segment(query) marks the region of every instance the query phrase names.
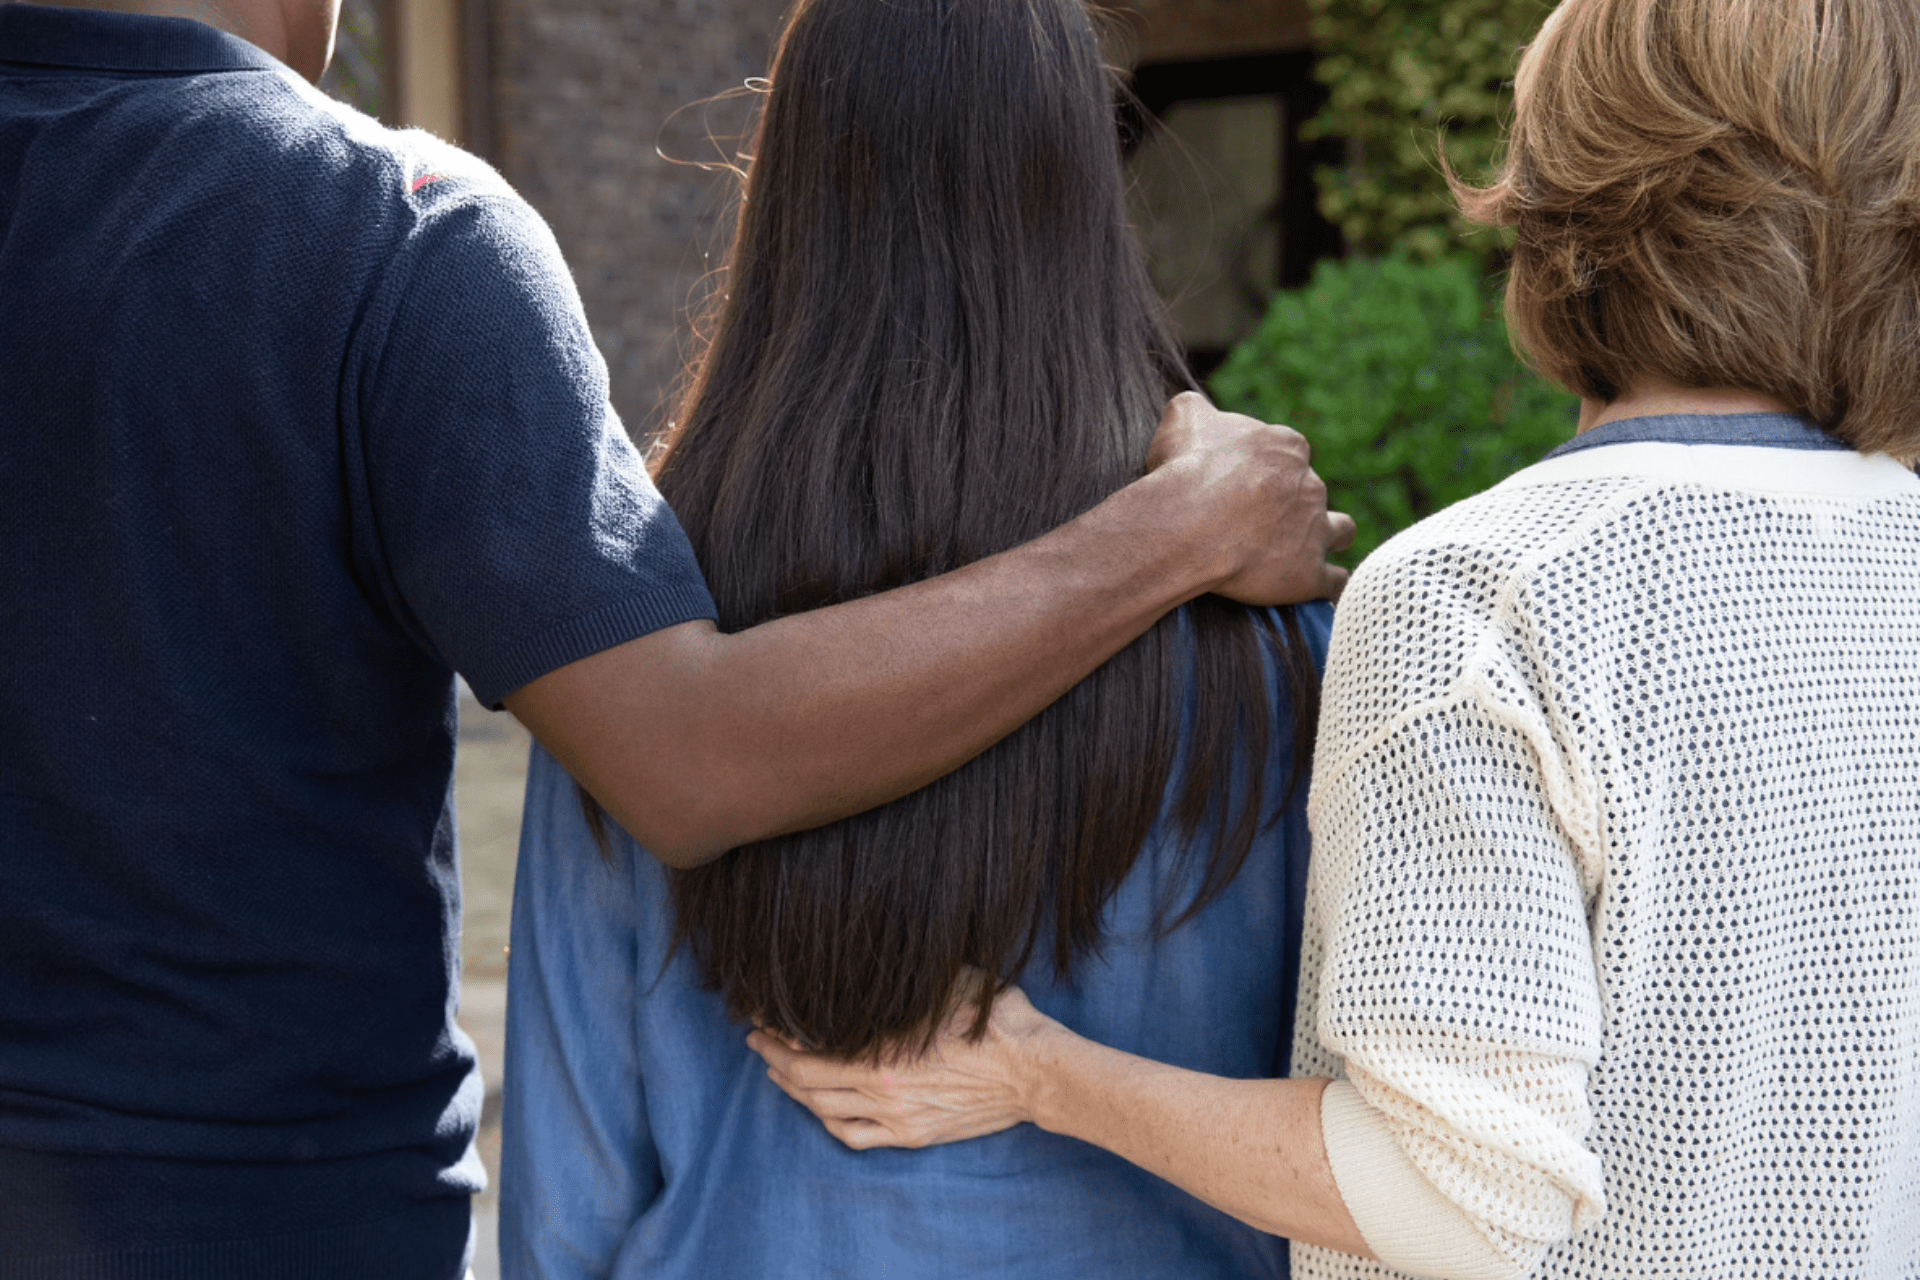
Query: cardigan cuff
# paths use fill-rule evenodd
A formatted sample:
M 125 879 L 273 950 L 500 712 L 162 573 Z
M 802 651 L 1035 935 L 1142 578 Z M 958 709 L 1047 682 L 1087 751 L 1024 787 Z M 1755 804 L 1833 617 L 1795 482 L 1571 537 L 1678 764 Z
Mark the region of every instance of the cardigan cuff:
M 1335 1079 L 1323 1092 L 1321 1103 L 1322 1138 L 1338 1190 L 1368 1246 L 1382 1263 L 1411 1275 L 1449 1280 L 1518 1280 L 1527 1272 L 1495 1247 L 1483 1229 L 1463 1209 L 1441 1194 L 1405 1153 L 1384 1115 L 1364 1100 L 1349 1080 Z

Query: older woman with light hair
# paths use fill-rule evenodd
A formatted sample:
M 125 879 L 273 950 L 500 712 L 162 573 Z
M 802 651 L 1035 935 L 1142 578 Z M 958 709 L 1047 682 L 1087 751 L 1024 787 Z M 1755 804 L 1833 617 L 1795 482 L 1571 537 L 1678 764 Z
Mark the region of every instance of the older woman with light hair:
M 775 1078 L 852 1146 L 923 1145 L 1026 1121 L 1108 1147 L 1250 1223 L 1293 1237 L 1298 1276 L 1920 1277 L 1920 483 L 1910 467 L 1920 454 L 1920 0 L 1566 0 L 1524 54 L 1506 167 L 1491 187 L 1459 193 L 1469 214 L 1517 229 L 1507 307 L 1513 334 L 1542 372 L 1583 396 L 1579 434 L 1544 461 L 1394 537 L 1355 574 L 1335 622 L 1310 807 L 1315 842 L 1292 1080 L 1232 1080 L 1179 1071 L 1080 1040 L 1008 993 L 978 1041 L 957 1026 L 927 1058 L 874 1071 L 842 1066 L 758 1036 Z

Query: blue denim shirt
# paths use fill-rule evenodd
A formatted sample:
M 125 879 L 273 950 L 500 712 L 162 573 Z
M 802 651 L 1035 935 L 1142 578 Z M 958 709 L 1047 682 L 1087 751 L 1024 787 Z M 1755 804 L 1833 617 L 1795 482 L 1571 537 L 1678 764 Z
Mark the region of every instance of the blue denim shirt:
M 662 867 L 623 835 L 604 861 L 588 836 L 570 777 L 536 746 L 530 771 L 513 917 L 501 1183 L 501 1261 L 507 1279 L 597 1276 L 668 1278 L 1043 1277 L 1284 1277 L 1287 1242 L 1251 1229 L 1103 1150 L 1029 1126 L 926 1151 L 849 1151 L 776 1087 L 683 952 L 664 965 L 671 911 Z M 1144 1056 L 1234 1078 L 1281 1075 L 1290 1038 L 1308 850 L 1302 785 L 1226 891 L 1194 920 L 1164 937 L 1154 931 L 1157 896 L 1174 866 L 1172 842 L 1155 834 L 1110 907 L 1107 947 L 1062 987 L 1043 961 L 1022 980 L 1035 1005 L 1088 1037 Z M 1291 751 L 1285 719 L 1269 764 L 1269 795 L 1283 795 Z M 1332 610 L 1314 605 L 1301 614 L 1317 658 L 1323 660 Z

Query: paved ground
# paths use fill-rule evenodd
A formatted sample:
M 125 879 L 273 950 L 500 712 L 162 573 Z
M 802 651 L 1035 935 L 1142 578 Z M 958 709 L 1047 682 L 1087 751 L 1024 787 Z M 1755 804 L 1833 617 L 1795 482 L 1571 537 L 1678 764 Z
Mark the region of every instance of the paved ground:
M 485 711 L 462 689 L 456 794 L 461 845 L 464 907 L 463 954 L 464 971 L 460 1021 L 476 1045 L 487 1089 L 479 1145 L 491 1181 L 497 1176 L 499 1145 L 499 1087 L 504 1036 L 506 959 L 514 867 L 529 737 L 510 715 Z M 473 1280 L 498 1280 L 495 1235 L 497 1197 L 492 1185 L 476 1202 L 476 1249 Z

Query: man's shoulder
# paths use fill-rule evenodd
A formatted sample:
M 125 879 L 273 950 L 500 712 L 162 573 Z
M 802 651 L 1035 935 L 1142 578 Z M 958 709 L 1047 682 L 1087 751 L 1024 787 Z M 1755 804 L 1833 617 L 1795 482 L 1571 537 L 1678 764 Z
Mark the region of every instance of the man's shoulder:
M 119 236 L 165 252 L 174 269 L 202 277 L 245 267 L 248 289 L 257 294 L 308 297 L 312 304 L 285 318 L 286 325 L 307 333 L 315 326 L 356 329 L 382 309 L 372 298 L 395 299 L 424 279 L 463 281 L 478 288 L 517 264 L 542 287 L 564 293 L 572 286 L 544 221 L 486 161 L 421 129 L 395 129 L 331 98 L 291 73 L 279 70 L 189 77 L 143 107 L 144 121 L 122 120 L 118 147 L 102 147 L 103 162 L 134 153 L 141 158 L 130 191 L 138 191 L 139 214 Z
M 479 199 L 525 205 L 488 162 L 424 130 L 393 128 L 325 94 L 291 73 L 262 72 L 251 75 L 199 77 L 179 88 L 185 98 L 177 107 L 181 129 L 207 131 L 219 169 L 246 172 L 258 184 L 279 185 L 309 198 L 313 207 L 335 217 L 335 198 L 423 214 Z

